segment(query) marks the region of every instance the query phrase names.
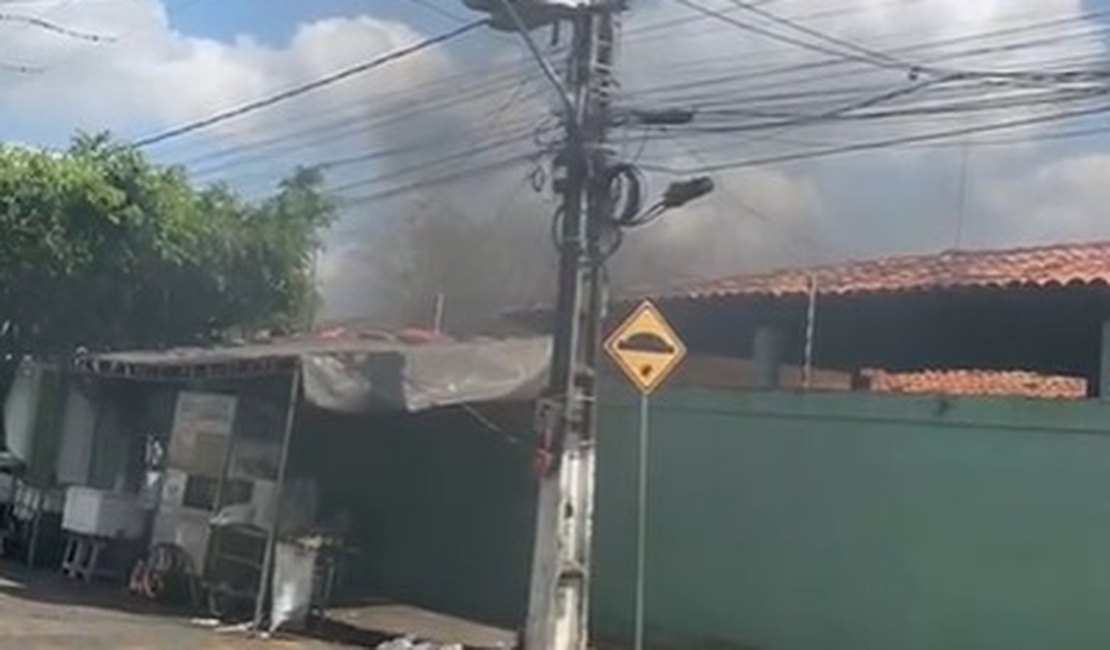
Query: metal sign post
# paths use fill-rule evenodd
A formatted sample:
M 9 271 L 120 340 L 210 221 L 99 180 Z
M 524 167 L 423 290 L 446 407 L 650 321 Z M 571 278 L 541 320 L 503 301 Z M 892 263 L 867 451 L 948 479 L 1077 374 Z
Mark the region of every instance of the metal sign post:
M 634 650 L 643 650 L 644 642 L 646 594 L 646 567 L 649 442 L 649 410 L 651 393 L 662 385 L 685 357 L 686 347 L 654 303 L 645 301 L 617 328 L 606 342 L 605 349 L 630 382 L 640 393 L 638 457 L 637 521 L 634 636 Z
M 645 618 L 645 594 L 646 590 L 645 579 L 647 506 L 647 491 L 649 426 L 648 422 L 650 394 L 643 392 L 640 398 L 639 427 L 639 451 L 637 505 L 637 528 L 635 610 L 634 650 L 643 650 Z

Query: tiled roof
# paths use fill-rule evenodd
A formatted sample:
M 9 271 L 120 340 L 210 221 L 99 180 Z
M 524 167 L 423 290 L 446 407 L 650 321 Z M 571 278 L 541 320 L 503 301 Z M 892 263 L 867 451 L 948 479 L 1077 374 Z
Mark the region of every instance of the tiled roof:
M 1000 396 L 1014 396 L 1045 399 L 1084 399 L 1087 394 L 1087 382 L 1083 378 L 1044 375 L 1023 371 L 940 370 L 905 373 L 893 373 L 880 370 L 866 370 L 862 373 L 869 381 L 873 392 L 955 395 Z
M 930 255 L 899 256 L 873 260 L 854 261 L 805 269 L 795 269 L 701 281 L 662 290 L 638 292 L 642 295 L 677 298 L 692 298 L 735 295 L 773 295 L 808 294 L 813 281 L 821 294 L 832 294 L 1020 286 L 1062 286 L 1072 284 L 1110 284 L 1110 240 L 1092 243 L 1070 244 L 1003 250 L 977 251 L 953 251 Z

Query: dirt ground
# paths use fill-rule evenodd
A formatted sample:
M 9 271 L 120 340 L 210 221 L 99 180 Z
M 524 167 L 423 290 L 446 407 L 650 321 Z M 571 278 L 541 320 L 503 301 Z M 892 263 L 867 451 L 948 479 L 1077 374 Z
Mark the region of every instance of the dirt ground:
M 186 616 L 174 616 L 122 593 L 119 588 L 73 582 L 49 571 L 30 572 L 16 565 L 0 563 L 0 649 L 67 650 L 73 648 L 97 650 L 333 650 L 340 646 L 309 640 L 269 640 L 253 639 L 240 632 L 223 632 L 199 625 Z

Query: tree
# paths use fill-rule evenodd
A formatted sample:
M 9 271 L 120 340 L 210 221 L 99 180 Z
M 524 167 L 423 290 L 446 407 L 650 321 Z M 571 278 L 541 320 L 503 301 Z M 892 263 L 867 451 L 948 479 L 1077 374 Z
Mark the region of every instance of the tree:
M 321 175 L 302 169 L 280 184 L 273 198 L 254 203 L 243 200 L 226 186 L 194 187 L 181 168 L 154 165 L 132 147 L 116 143 L 105 135 L 79 135 L 65 153 L 0 145 L 0 335 L 7 335 L 9 350 L 19 353 L 66 353 L 78 346 L 94 349 L 200 343 L 215 340 L 231 328 L 290 328 L 305 323 L 317 303 L 312 269 L 321 229 L 333 219 L 336 207 L 321 191 Z

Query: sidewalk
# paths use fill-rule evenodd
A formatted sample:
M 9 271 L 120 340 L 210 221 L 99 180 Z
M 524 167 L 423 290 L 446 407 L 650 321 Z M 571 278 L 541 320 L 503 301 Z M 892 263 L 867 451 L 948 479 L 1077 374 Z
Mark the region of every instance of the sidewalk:
M 192 623 L 188 616 L 174 616 L 131 597 L 118 588 L 69 581 L 54 573 L 42 571 L 30 572 L 16 565 L 4 563 L 0 565 L 0 649 L 61 650 L 76 648 L 91 650 L 323 650 L 341 647 L 310 640 L 258 640 L 237 632 L 222 632 Z

